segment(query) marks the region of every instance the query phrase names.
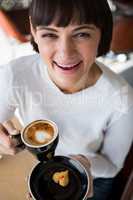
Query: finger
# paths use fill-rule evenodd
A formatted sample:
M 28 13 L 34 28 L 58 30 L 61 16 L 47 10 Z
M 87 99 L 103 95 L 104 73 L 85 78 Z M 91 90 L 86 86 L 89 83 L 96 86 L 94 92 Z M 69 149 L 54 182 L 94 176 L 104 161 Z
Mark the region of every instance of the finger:
M 19 147 L 23 146 L 23 143 L 21 139 L 21 135 L 19 134 L 17 135 L 11 135 L 9 136 L 11 140 L 13 146 L 15 147 Z
M 10 135 L 16 135 L 20 133 L 20 131 L 16 129 L 12 121 L 10 120 L 3 123 L 4 126 L 7 130 Z
M 89 160 L 83 155 L 80 154 L 76 155 L 70 155 L 70 157 L 80 162 L 87 170 L 88 172 L 90 169 L 90 164 Z
M 15 154 L 17 154 L 21 152 L 25 149 L 25 146 L 24 145 L 20 147 L 16 147 L 15 150 Z
M 3 126 L 4 125 L 0 123 L 0 131 L 6 133 L 4 134 L 9 135 L 8 130 Z
M 9 149 L 20 145 L 21 143 L 22 145 L 22 142 L 19 135 L 9 135 L 9 134 L 6 128 L 1 124 L 0 125 L 0 144 L 4 146 Z
M 5 147 L 10 148 L 12 145 L 11 140 L 8 134 L 8 131 L 3 127 L 4 126 L 0 124 L 0 144 L 4 145 Z
M 0 126 L 0 142 L 1 146 L 0 144 L 1 148 L 0 147 L 2 154 L 6 154 L 13 155 L 17 153 L 18 152 L 22 151 L 24 148 L 24 147 L 21 142 L 20 139 L 18 139 L 14 138 L 14 139 L 11 138 L 11 135 L 9 135 L 7 130 L 1 123 Z M 22 148 L 15 148 L 16 146 L 19 147 L 19 146 Z M 16 137 L 16 136 L 18 137 L 18 135 L 14 136 L 12 136 L 12 137 Z M 20 135 L 19 137 L 20 138 Z
M 29 200 L 33 200 L 29 192 L 26 196 L 26 199 Z
M 87 198 L 89 198 L 93 196 L 93 179 L 90 172 L 90 163 L 88 159 L 83 155 L 81 154 L 77 154 L 79 155 L 70 155 L 70 157 L 78 161 L 84 166 L 87 171 L 88 177 L 89 177 L 89 181 L 90 185 L 89 183 L 89 189 L 87 194 Z
M 15 155 L 16 154 L 16 150 L 13 148 L 6 148 L 5 146 L 1 145 L 0 146 L 0 154 L 5 155 Z
M 21 151 L 25 149 L 25 146 L 24 145 L 20 147 L 15 147 L 17 148 L 13 147 L 8 148 L 2 145 L 0 145 L 0 154 L 5 155 L 14 155 L 20 152 L 23 152 Z
M 21 142 L 20 137 L 20 131 L 16 129 L 12 121 L 10 120 L 8 121 L 7 121 L 3 123 L 4 127 L 8 130 L 8 132 L 10 135 L 11 142 L 14 147 L 18 146 L 20 143 Z

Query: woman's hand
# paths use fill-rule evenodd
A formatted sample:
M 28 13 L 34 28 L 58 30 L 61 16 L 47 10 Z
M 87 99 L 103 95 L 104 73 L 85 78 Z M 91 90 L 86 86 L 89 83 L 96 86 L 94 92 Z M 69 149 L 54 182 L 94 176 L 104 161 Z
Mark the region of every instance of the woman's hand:
M 83 155 L 79 154 L 77 155 L 70 155 L 71 158 L 76 160 L 80 162 L 86 170 L 89 177 L 89 182 L 90 180 L 88 193 L 87 195 L 87 198 L 89 198 L 93 196 L 93 178 L 92 178 L 90 170 L 91 166 L 90 161 Z
M 30 194 L 29 192 L 27 195 L 27 198 L 25 199 L 29 200 L 33 200 L 33 199 Z
M 0 122 L 0 154 L 3 155 L 3 154 L 10 155 L 14 155 L 18 152 L 20 152 L 23 148 L 24 147 L 20 148 L 17 146 L 20 145 L 20 140 L 16 139 L 16 135 L 20 134 L 20 131 L 16 129 L 13 123 L 11 122 L 13 121 L 8 121 L 1 124 Z

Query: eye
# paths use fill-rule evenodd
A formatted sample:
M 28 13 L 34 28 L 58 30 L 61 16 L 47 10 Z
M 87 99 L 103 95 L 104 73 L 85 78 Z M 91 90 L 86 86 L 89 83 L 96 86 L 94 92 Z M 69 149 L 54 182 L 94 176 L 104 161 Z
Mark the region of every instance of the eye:
M 91 36 L 89 33 L 81 32 L 76 34 L 75 33 L 74 37 L 79 38 L 83 39 L 82 38 L 84 39 L 85 38 L 90 38 Z
M 40 36 L 43 38 L 56 39 L 58 36 L 56 34 L 50 33 L 45 33 Z

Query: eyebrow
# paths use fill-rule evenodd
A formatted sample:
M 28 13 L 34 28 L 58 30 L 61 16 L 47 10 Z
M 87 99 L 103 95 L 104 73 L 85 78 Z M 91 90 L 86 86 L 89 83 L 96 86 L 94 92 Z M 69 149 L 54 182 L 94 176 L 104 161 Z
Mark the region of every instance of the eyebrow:
M 46 30 L 55 32 L 59 32 L 55 29 L 43 26 L 41 26 L 36 29 L 41 30 Z
M 83 25 L 85 26 L 81 26 L 74 29 L 73 31 L 77 31 L 83 29 L 88 29 L 95 30 L 95 27 L 87 25 Z
M 84 25 L 73 29 L 73 31 L 78 31 L 82 29 L 88 29 L 95 30 L 95 27 L 94 27 L 90 25 L 91 26 L 87 25 Z M 55 32 L 57 33 L 58 31 L 56 29 L 47 27 L 45 26 L 40 26 L 36 29 L 41 30 L 45 30 Z

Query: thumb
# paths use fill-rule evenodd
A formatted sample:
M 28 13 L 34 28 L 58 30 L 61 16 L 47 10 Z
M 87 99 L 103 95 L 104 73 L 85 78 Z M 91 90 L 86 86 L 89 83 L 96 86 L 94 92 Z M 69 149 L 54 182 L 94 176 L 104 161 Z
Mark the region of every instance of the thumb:
M 11 141 L 11 142 L 14 147 L 18 147 L 19 148 L 24 149 L 25 146 L 24 145 L 21 139 L 20 131 L 18 128 L 17 130 L 14 124 L 11 120 L 4 122 L 3 125 L 5 127 L 9 134 Z
M 4 121 L 3 125 L 6 129 L 10 135 L 18 135 L 20 132 L 20 130 L 16 129 L 16 128 L 12 121 L 10 120 L 5 122 Z

